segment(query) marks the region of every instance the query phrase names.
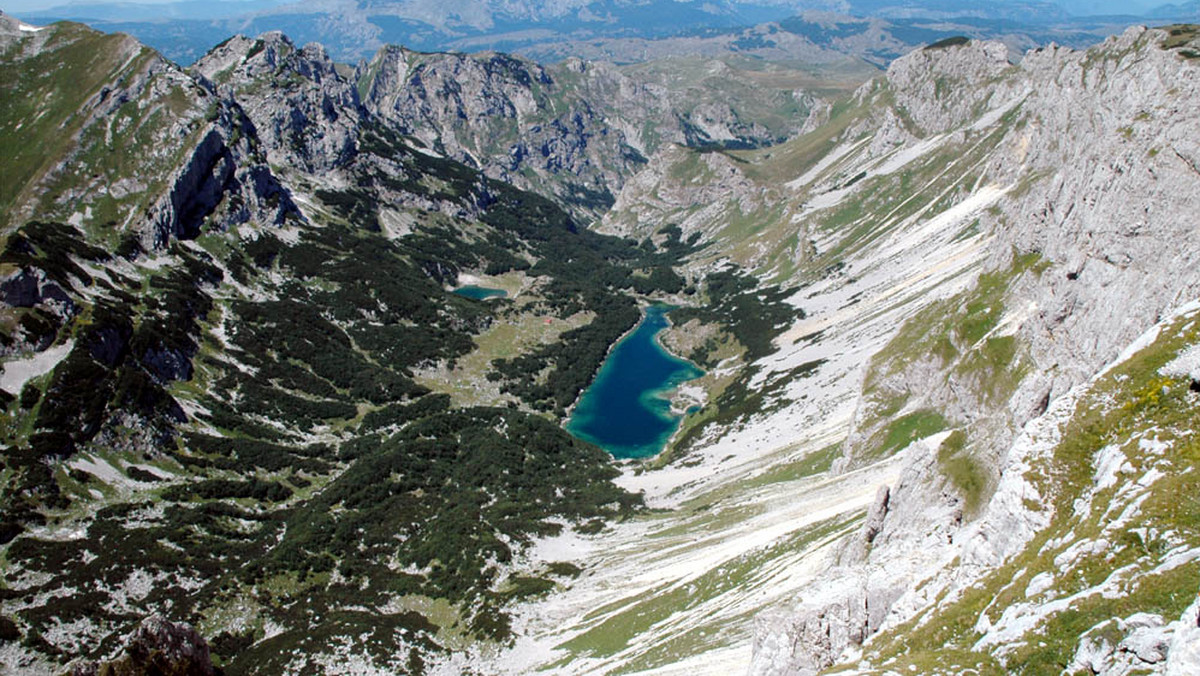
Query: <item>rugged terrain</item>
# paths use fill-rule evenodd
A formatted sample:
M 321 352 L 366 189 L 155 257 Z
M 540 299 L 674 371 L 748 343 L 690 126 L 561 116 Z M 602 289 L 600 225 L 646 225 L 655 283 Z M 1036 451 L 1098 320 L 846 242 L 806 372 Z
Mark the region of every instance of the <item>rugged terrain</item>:
M 670 265 L 688 246 L 668 237 L 663 248 L 589 233 L 551 201 L 501 183 L 428 150 L 373 116 L 359 101 L 355 80 L 316 49 L 298 50 L 282 39 L 238 42 L 241 52 L 206 71 L 184 72 L 133 40 L 66 23 L 36 30 L 5 18 L 3 138 L 6 156 L 4 279 L 4 420 L 5 664 L 22 672 L 54 672 L 72 660 L 107 657 L 141 618 L 156 613 L 196 625 L 229 671 L 245 673 L 315 669 L 347 640 L 370 636 L 368 652 L 352 659 L 387 670 L 421 671 L 426 660 L 466 641 L 508 637 L 507 604 L 575 570 L 570 566 L 517 571 L 507 564 L 533 535 L 557 532 L 569 524 L 596 530 L 641 502 L 609 481 L 617 474 L 604 452 L 572 439 L 555 424 L 617 338 L 639 320 L 635 296 L 678 293 L 683 284 Z M 480 304 L 447 291 L 468 270 L 513 287 L 514 300 Z M 435 369 L 455 369 L 461 358 L 475 369 L 454 379 L 431 377 Z M 475 384 L 465 402 L 450 380 Z M 500 332 L 521 331 L 517 352 Z
M 812 673 L 840 664 L 854 672 L 991 673 L 1092 669 L 1094 673 L 1197 668 L 1188 644 L 1196 623 L 1197 539 L 1194 493 L 1194 384 L 1189 358 L 1194 316 L 1195 125 L 1185 103 L 1197 81 L 1191 28 L 1165 32 L 1133 29 L 1090 50 L 1048 49 L 1027 53 L 1017 66 L 1003 44 L 951 41 L 897 60 L 882 78 L 831 110 L 828 123 L 786 144 L 754 152 L 704 152 L 677 148 L 661 154 L 625 187 L 604 223 L 607 230 L 631 235 L 669 222 L 712 243 L 692 263 L 733 261 L 781 284 L 801 284 L 791 300 L 807 314 L 774 340 L 773 353 L 752 363 L 748 382 L 733 381 L 702 413 L 689 419 L 673 453 L 683 455 L 680 466 L 629 478 L 624 485 L 645 487 L 649 503 L 676 507 L 652 549 L 631 538 L 618 555 L 660 572 L 623 579 L 598 573 L 594 586 L 624 597 L 567 629 L 545 627 L 547 643 L 591 656 L 590 668 L 660 667 L 666 672 L 731 670 L 747 663 L 759 674 Z M 662 566 L 667 542 L 680 549 Z
M 850 54 L 883 65 L 916 47 L 955 35 L 1004 40 L 1008 45 L 1023 49 L 1052 41 L 1077 47 L 1090 45 L 1135 20 L 1136 6 L 1126 5 L 1117 10 L 1122 16 L 1070 16 L 1060 7 L 1067 2 L 1011 0 L 966 6 L 941 0 L 859 1 L 772 0 L 703 2 L 692 0 L 456 0 L 448 3 L 423 0 L 343 0 L 316 4 L 261 0 L 229 2 L 165 2 L 151 9 L 140 3 L 68 3 L 27 13 L 19 0 L 5 9 L 35 24 L 74 19 L 104 30 L 127 32 L 177 62 L 189 64 L 232 35 L 283 31 L 299 44 L 319 41 L 337 59 L 351 63 L 370 58 L 385 45 L 398 44 L 422 51 L 474 52 L 494 49 L 554 63 L 572 56 L 627 64 L 687 56 L 721 57 L 732 54 L 815 66 Z M 1151 18 L 1158 22 L 1196 20 L 1196 6 L 1186 4 L 1162 6 Z M 1095 5 L 1080 14 L 1097 14 Z
M 193 645 L 192 623 L 227 673 L 898 673 L 1195 673 L 1200 554 L 1197 450 L 1200 130 L 1191 105 L 1200 94 L 1195 28 L 1133 29 L 1083 52 L 1054 46 L 1018 55 L 1001 43 L 950 39 L 910 53 L 849 95 L 842 80 L 797 94 L 793 73 L 749 80 L 722 61 L 653 63 L 636 72 L 576 60 L 548 68 L 505 55 L 425 55 L 390 47 L 356 68 L 336 63 L 316 44 L 299 48 L 279 34 L 230 39 L 184 71 L 133 41 L 65 23 L 37 29 L 0 16 L 4 230 L 3 592 L 0 659 L 10 669 L 42 674 L 119 656 L 152 635 Z M 677 303 L 666 343 L 708 371 L 681 394 L 700 403 L 661 458 L 619 466 L 557 424 L 646 300 Z M 507 300 L 475 302 L 448 292 L 466 279 L 508 290 Z
M 627 68 L 575 59 L 553 66 L 542 66 L 526 59 L 498 53 L 471 54 L 421 53 L 398 47 L 385 47 L 355 69 L 336 65 L 318 44 L 299 48 L 279 32 L 255 38 L 235 37 L 219 45 L 195 64 L 195 71 L 236 97 L 252 116 L 271 119 L 259 127 L 274 165 L 300 167 L 306 172 L 334 170 L 346 162 L 355 130 L 367 117 L 443 156 L 481 170 L 489 177 L 548 196 L 585 221 L 594 220 L 611 206 L 614 193 L 661 147 L 672 144 L 721 147 L 756 147 L 781 141 L 801 131 L 819 98 L 857 85 L 874 71 L 868 65 L 839 55 L 840 70 L 836 79 L 792 68 L 727 59 L 686 59 Z M 303 63 L 297 66 L 315 86 L 295 92 L 277 78 L 278 68 Z M 321 147 L 298 150 L 310 142 L 298 139 L 308 125 L 319 125 Z M 276 105 L 281 93 L 299 104 L 304 116 L 291 118 L 293 108 Z

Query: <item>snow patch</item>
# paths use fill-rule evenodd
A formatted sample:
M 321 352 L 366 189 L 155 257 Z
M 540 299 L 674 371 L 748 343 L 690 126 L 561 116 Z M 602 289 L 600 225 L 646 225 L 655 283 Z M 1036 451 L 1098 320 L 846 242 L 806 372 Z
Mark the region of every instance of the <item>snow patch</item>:
M 941 145 L 946 139 L 946 135 L 938 134 L 929 137 L 895 152 L 885 157 L 880 165 L 868 172 L 868 176 L 886 175 L 896 172 L 914 161 L 926 155 Z
M 1193 380 L 1200 380 L 1200 345 L 1193 345 L 1183 351 L 1175 358 L 1160 368 L 1158 373 L 1170 377 L 1189 378 Z
M 860 148 L 874 137 L 868 136 L 855 143 L 839 146 L 823 156 L 820 160 L 801 176 L 787 183 L 786 187 L 796 190 L 813 183 L 822 173 L 836 162 L 851 152 Z
M 50 372 L 66 357 L 74 346 L 73 339 L 61 345 L 51 347 L 29 358 L 9 361 L 3 365 L 3 370 L 0 374 L 0 389 L 13 394 L 19 394 L 29 380 Z
M 1006 114 L 1023 102 L 1028 94 L 1026 91 L 1026 94 L 1012 99 L 1000 106 L 984 114 L 974 123 L 969 127 L 973 131 L 981 131 L 994 126 Z
M 1010 191 L 1012 186 L 1001 186 L 990 184 L 979 188 L 969 196 L 953 206 L 927 220 L 918 227 L 900 227 L 894 232 L 888 244 L 884 248 L 884 254 L 888 253 L 894 247 L 913 248 L 912 242 L 928 240 L 933 234 L 948 228 L 962 224 L 980 212 L 996 203 Z

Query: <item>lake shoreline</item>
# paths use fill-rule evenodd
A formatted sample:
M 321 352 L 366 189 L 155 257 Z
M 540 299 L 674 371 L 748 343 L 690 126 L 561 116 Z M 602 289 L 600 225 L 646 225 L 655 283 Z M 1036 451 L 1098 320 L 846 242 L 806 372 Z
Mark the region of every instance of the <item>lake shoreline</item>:
M 702 376 L 705 371 L 693 362 L 672 352 L 661 340 L 662 331 L 673 325 L 668 314 L 675 307 L 662 302 L 642 306 L 642 318 L 611 346 L 592 380 L 568 410 L 564 428 L 575 437 L 600 446 L 619 460 L 649 460 L 661 454 L 677 430 L 685 413 L 677 410 L 675 393 L 687 382 Z M 641 331 L 653 331 L 642 343 L 629 343 Z M 614 427 L 613 421 L 621 421 Z
M 639 306 L 640 318 L 634 325 L 618 337 L 607 349 L 605 355 L 600 364 L 591 375 L 587 385 L 579 393 L 576 398 L 565 410 L 562 425 L 564 429 L 574 414 L 575 409 L 590 387 L 594 384 L 596 379 L 616 349 L 627 339 L 635 333 L 647 317 L 646 311 L 651 305 Z

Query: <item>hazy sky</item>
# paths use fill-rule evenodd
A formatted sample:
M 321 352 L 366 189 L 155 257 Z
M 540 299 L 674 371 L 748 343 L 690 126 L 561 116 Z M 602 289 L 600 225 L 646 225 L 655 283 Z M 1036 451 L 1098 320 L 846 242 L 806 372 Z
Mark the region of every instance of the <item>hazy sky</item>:
M 1171 3 L 1182 3 L 1187 0 L 1050 0 L 1073 14 L 1079 15 L 1098 14 L 1138 14 L 1158 6 Z M 182 1 L 178 0 L 0 0 L 0 10 L 19 16 L 52 7 L 67 5 L 133 4 L 157 4 Z M 233 3 L 246 2 L 250 0 L 215 0 L 222 3 Z M 978 4 L 976 0 L 963 0 L 963 4 L 970 6 Z M 283 4 L 295 0 L 277 0 L 274 4 Z M 206 0 L 181 0 L 186 2 L 200 3 Z M 753 4 L 753 0 L 743 0 L 749 4 Z M 800 0 L 796 3 L 801 6 L 804 2 Z
M 1069 13 L 1079 15 L 1102 14 L 1138 14 L 1165 4 L 1181 4 L 1186 0 L 1056 0 L 1056 4 L 1065 8 Z
M 38 11 L 52 7 L 57 7 L 73 5 L 109 5 L 132 4 L 163 4 L 181 2 L 202 2 L 206 0 L 0 0 L 0 11 L 19 16 L 23 13 L 27 14 L 33 11 Z M 249 2 L 253 0 L 214 0 L 223 4 L 235 4 Z M 284 4 L 295 0 L 278 0 L 275 4 Z

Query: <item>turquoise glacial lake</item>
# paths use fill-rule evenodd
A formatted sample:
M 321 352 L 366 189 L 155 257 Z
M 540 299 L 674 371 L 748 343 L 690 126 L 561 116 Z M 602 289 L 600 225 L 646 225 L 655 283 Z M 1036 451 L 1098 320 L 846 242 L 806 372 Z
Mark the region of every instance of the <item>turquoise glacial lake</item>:
M 484 300 L 496 297 L 504 297 L 508 294 L 504 290 L 484 287 L 473 285 L 468 285 L 452 290 L 455 294 L 476 300 Z
M 667 395 L 681 383 L 701 376 L 703 371 L 690 362 L 670 354 L 657 342 L 656 335 L 669 324 L 666 315 L 670 308 L 666 306 L 650 306 L 638 326 L 613 348 L 594 381 L 583 393 L 565 427 L 574 436 L 600 446 L 618 458 L 645 458 L 660 452 L 679 425 L 682 416 L 672 414 Z

